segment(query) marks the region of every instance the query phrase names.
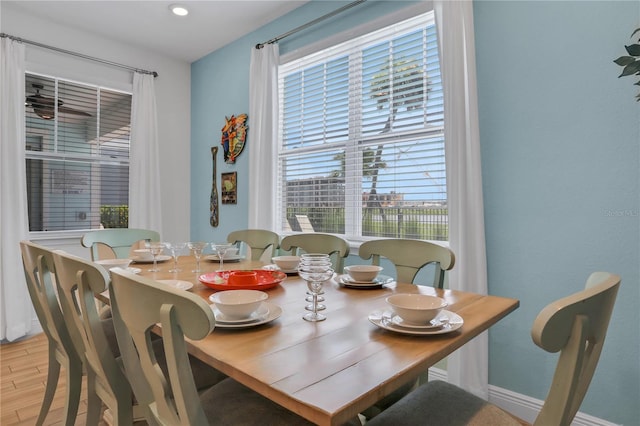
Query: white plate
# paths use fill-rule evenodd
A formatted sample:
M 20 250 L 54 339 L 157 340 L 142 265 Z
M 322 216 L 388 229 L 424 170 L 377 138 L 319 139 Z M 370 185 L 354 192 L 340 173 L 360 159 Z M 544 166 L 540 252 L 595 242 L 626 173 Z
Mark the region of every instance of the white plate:
M 127 271 L 134 274 L 139 274 L 141 272 L 141 268 L 129 267 L 125 269 L 127 270 Z
M 403 334 L 414 335 L 434 335 L 450 333 L 457 330 L 463 326 L 464 320 L 458 315 L 449 311 L 443 310 L 438 317 L 442 320 L 448 320 L 448 324 L 437 328 L 424 329 L 424 330 L 412 328 L 401 327 L 393 323 L 383 311 L 375 311 L 370 314 L 368 318 L 370 322 L 381 328 Z
M 211 305 L 217 322 L 228 324 L 243 324 L 250 323 L 262 320 L 268 316 L 270 310 L 268 305 L 266 305 L 266 302 L 263 302 L 258 309 L 249 316 L 250 317 L 239 319 L 235 319 L 229 318 L 224 314 L 218 310 L 215 304 Z
M 181 290 L 188 290 L 192 288 L 193 287 L 193 283 L 187 281 L 177 280 L 159 280 L 157 281 L 168 285 L 174 288 Z
M 298 269 L 284 270 L 280 268 L 275 264 L 269 264 L 264 266 L 261 268 L 265 270 L 276 271 L 280 271 L 286 274 L 294 274 L 298 272 Z
M 138 263 L 153 263 L 153 259 L 141 258 L 137 256 L 131 256 L 130 258 L 133 262 Z M 172 256 L 166 255 L 158 255 L 157 258 L 157 262 L 164 262 L 169 260 L 172 259 Z
M 215 328 L 241 328 L 252 327 L 264 324 L 272 321 L 280 317 L 282 313 L 282 309 L 278 306 L 272 303 L 268 302 L 262 302 L 264 307 L 266 304 L 266 309 L 268 309 L 268 314 L 263 318 L 248 322 L 234 323 L 216 322 Z M 217 319 L 218 315 L 215 314 L 220 314 L 212 303 L 211 307 Z
M 240 255 L 235 255 L 231 256 L 228 256 L 223 258 L 223 262 L 238 262 L 244 259 L 245 258 Z M 208 255 L 204 257 L 205 260 L 219 262 L 220 258 L 216 255 Z
M 353 288 L 381 287 L 385 284 L 391 283 L 395 280 L 391 277 L 383 275 L 379 275 L 377 278 L 372 281 L 363 282 L 359 281 L 354 281 L 351 277 L 346 274 L 338 276 L 338 283 L 346 287 Z

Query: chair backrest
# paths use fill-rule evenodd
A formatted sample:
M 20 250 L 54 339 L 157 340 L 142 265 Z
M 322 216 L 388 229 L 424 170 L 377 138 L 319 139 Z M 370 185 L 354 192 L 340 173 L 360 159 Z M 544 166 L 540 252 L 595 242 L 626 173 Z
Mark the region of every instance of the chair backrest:
M 128 228 L 116 228 L 112 229 L 107 229 L 91 231 L 84 234 L 81 240 L 81 244 L 85 247 L 90 248 L 92 261 L 107 258 L 127 258 L 133 245 L 138 242 L 144 240 L 149 240 L 155 242 L 160 241 L 160 236 L 158 232 L 152 230 Z
M 280 238 L 278 234 L 269 230 L 257 229 L 249 229 L 245 230 L 232 231 L 227 237 L 227 241 L 230 243 L 244 242 L 250 249 L 251 259 L 255 261 L 260 260 L 263 255 L 269 247 L 271 250 L 271 258 L 275 255 L 276 250 L 279 248 Z
M 138 276 L 123 270 L 113 270 L 112 274 L 111 297 L 113 316 L 121 319 L 125 327 L 116 329 L 119 342 L 130 341 L 133 345 L 121 345 L 125 367 L 129 374 L 138 374 L 145 377 L 151 389 L 153 396 L 149 415 L 154 418 L 151 424 L 196 425 L 208 424 L 196 389 L 185 343 L 185 336 L 194 340 L 203 339 L 214 329 L 215 321 L 212 310 L 200 296 L 161 285 L 147 278 Z M 162 326 L 162 336 L 167 363 L 168 378 L 158 366 L 151 342 L 151 330 L 157 323 Z
M 90 391 L 94 385 L 96 395 L 121 418 L 116 423 L 132 421 L 132 393 L 130 385 L 122 369 L 114 357 L 110 347 L 97 309 L 95 297 L 107 290 L 110 279 L 105 269 L 87 260 L 59 251 L 53 251 L 58 292 L 64 318 L 70 329 L 70 333 L 76 349 L 87 360 L 88 379 L 96 382 L 87 384 Z
M 534 424 L 539 425 L 557 424 L 564 425 L 570 424 L 578 410 L 588 389 L 600 356 L 620 283 L 620 277 L 611 273 L 596 272 L 590 276 L 584 290 L 559 300 L 550 304 L 542 310 L 535 320 L 531 332 L 533 340 L 539 347 L 551 353 L 560 352 L 551 386 L 542 408 Z
M 20 245 L 28 290 L 39 321 L 42 328 L 49 340 L 49 344 L 54 346 L 57 355 L 67 359 L 71 363 L 81 363 L 82 359 L 74 346 L 62 313 L 52 278 L 55 270 L 52 252 L 43 246 L 27 241 L 21 241 Z
M 396 279 L 400 282 L 413 283 L 416 276 L 420 269 L 429 264 L 435 263 L 435 270 L 433 286 L 437 288 L 443 288 L 444 283 L 445 271 L 452 269 L 455 263 L 455 255 L 450 249 L 427 241 L 407 239 L 382 239 L 363 242 L 359 249 L 359 256 L 366 260 L 372 258 L 372 264 L 380 266 L 380 256 L 385 257 L 395 265 L 397 275 Z
M 342 273 L 344 262 L 344 258 L 348 256 L 350 248 L 348 242 L 341 238 L 331 234 L 315 233 L 301 233 L 287 236 L 283 238 L 280 244 L 281 249 L 287 251 L 291 251 L 292 255 L 299 255 L 302 251 L 308 253 L 323 253 L 331 256 L 334 271 L 338 273 Z

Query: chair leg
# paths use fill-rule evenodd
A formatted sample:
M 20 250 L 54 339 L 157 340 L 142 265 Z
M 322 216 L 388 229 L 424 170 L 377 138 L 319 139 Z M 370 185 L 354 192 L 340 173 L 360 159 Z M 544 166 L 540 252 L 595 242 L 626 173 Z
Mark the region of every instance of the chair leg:
M 90 426 L 93 425 L 98 425 L 101 416 L 102 410 L 102 400 L 98 395 L 96 391 L 95 374 L 90 371 L 87 371 L 87 403 L 88 407 L 87 410 L 86 425 Z
M 133 424 L 133 411 L 132 398 L 130 395 L 129 398 L 120 398 L 116 403 L 116 407 L 114 407 L 113 414 L 114 425 L 119 426 L 129 426 Z
M 82 362 L 70 362 L 66 367 L 66 377 L 67 381 L 66 392 L 67 392 L 64 411 L 65 425 L 72 426 L 75 424 L 81 393 L 83 370 Z
M 35 425 L 40 426 L 42 425 L 49 411 L 58 383 L 60 370 L 60 365 L 55 355 L 55 348 L 50 344 L 49 347 L 47 383 L 45 393 L 39 415 Z

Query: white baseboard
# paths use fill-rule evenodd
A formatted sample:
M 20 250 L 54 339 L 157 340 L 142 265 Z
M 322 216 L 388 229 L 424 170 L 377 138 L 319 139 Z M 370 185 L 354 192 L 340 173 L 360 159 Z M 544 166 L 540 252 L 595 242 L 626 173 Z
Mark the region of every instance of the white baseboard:
M 521 394 L 516 393 L 506 389 L 489 385 L 489 401 L 519 418 L 531 423 L 534 421 L 542 406 L 543 401 Z M 578 412 L 573 421 L 571 426 L 617 426 L 616 424 L 579 412 Z M 429 380 L 447 380 L 447 374 L 446 370 L 434 368 L 429 368 Z

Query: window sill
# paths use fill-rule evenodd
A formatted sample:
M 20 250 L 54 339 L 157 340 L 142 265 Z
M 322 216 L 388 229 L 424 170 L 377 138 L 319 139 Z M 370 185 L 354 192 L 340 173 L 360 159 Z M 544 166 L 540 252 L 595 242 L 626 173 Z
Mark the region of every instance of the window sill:
M 92 231 L 89 229 L 84 230 L 60 231 L 41 231 L 29 232 L 29 239 L 34 241 L 41 240 L 39 241 L 50 240 L 62 240 L 81 239 L 83 235 L 87 232 Z

